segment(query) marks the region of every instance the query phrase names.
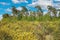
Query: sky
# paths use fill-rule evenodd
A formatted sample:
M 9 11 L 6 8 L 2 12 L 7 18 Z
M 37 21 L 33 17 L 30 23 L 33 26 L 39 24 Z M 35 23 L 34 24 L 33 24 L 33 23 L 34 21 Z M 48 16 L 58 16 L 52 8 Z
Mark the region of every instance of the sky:
M 36 11 L 34 7 L 38 5 L 41 6 L 41 7 L 46 14 L 47 10 L 47 6 L 49 5 L 53 6 L 58 9 L 60 8 L 60 0 L 0 0 L 0 19 L 2 15 L 6 13 L 11 14 L 12 12 L 11 8 L 13 7 L 11 6 L 15 6 L 17 10 L 22 10 L 21 6 L 24 6 L 28 9 L 34 11 Z

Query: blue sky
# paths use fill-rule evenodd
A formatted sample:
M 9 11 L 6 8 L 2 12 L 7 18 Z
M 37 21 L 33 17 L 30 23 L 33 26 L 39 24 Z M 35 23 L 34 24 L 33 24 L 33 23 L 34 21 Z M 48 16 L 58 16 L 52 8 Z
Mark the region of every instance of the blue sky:
M 35 12 L 35 8 L 33 8 L 37 5 L 40 5 L 44 11 L 45 12 L 47 12 L 47 6 L 50 5 L 51 5 L 57 8 L 58 10 L 60 8 L 59 4 L 60 6 L 60 0 L 0 0 L 0 15 L 1 15 L 6 13 L 11 14 L 12 11 L 11 10 L 12 6 L 16 6 L 16 9 L 21 10 L 23 9 L 19 6 L 24 6 L 31 10 L 34 10 Z

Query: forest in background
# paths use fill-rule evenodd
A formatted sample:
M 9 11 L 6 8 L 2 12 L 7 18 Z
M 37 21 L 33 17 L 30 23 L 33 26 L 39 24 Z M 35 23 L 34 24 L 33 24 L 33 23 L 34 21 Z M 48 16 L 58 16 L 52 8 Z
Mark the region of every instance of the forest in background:
M 32 11 L 27 9 L 26 7 L 22 6 L 21 5 L 22 9 L 23 10 L 18 11 L 20 10 L 17 10 L 15 6 L 12 6 L 12 15 L 11 15 L 7 13 L 3 14 L 3 19 L 6 18 L 12 18 L 10 19 L 16 18 L 17 20 L 21 20 L 34 21 L 34 20 L 41 21 L 50 21 L 59 20 L 60 18 L 60 9 L 57 9 L 52 6 L 47 6 L 48 10 L 48 11 L 44 16 L 44 13 L 41 7 L 39 6 L 35 6 L 36 10 L 37 11 Z

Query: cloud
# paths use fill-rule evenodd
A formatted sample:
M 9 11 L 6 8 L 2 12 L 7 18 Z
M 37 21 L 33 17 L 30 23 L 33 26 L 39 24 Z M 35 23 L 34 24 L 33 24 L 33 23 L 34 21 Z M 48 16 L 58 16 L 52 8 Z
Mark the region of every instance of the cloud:
M 19 3 L 19 1 L 17 0 L 12 0 L 13 3 Z
M 60 8 L 60 0 L 38 0 L 36 1 L 32 0 L 32 4 L 28 4 L 28 6 L 33 6 L 34 7 L 38 5 L 42 7 L 42 9 L 46 10 L 48 5 L 52 6 L 58 9 Z
M 23 2 L 28 3 L 28 1 L 24 0 L 12 0 L 13 3 L 18 3 Z
M 8 9 L 7 7 L 6 12 L 12 12 L 12 11 L 9 7 Z
M 37 6 L 35 5 L 45 6 L 52 5 L 52 0 L 38 0 L 35 2 L 31 2 L 33 3 L 28 5 L 30 6 Z
M 53 6 L 53 0 L 38 0 L 36 1 L 32 1 L 32 4 L 28 4 L 28 6 L 33 6 L 34 7 L 38 5 L 42 7 L 43 10 L 47 10 L 47 7 L 48 5 Z
M 0 4 L 5 5 L 10 5 L 10 3 L 2 2 L 0 2 Z
M 16 9 L 21 11 L 22 9 L 22 7 L 17 7 Z
M 57 3 L 53 3 L 53 5 L 56 9 L 60 9 L 60 0 L 55 0 L 53 1 Z
M 12 9 L 11 8 L 7 8 L 6 11 L 7 12 L 12 12 Z M 22 9 L 22 7 L 17 7 L 16 9 L 21 11 Z
M 3 17 L 2 16 L 1 14 L 0 16 L 0 21 L 1 21 Z

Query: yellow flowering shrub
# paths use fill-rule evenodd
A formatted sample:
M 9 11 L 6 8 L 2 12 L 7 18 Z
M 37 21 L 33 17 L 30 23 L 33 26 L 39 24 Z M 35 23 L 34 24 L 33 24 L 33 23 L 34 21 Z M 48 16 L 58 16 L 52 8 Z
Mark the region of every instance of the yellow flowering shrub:
M 48 22 L 50 21 L 45 22 L 41 22 L 35 21 L 31 22 L 33 21 L 28 22 L 30 21 L 17 21 L 13 22 L 1 21 L 0 24 L 0 40 L 37 40 L 41 39 L 41 34 L 43 36 L 45 32 L 45 31 L 49 31 L 50 34 L 50 32 L 53 33 L 55 35 L 56 31 L 57 33 L 60 25 L 60 22 L 56 21 L 52 22 L 53 21 Z M 60 32 L 59 31 L 59 33 L 60 33 Z M 56 33 L 56 35 L 57 35 L 57 34 Z M 5 35 L 5 36 L 4 37 L 4 35 Z M 6 38 L 6 36 L 7 36 L 7 37 Z M 57 36 L 55 36 L 55 37 L 56 37 Z

